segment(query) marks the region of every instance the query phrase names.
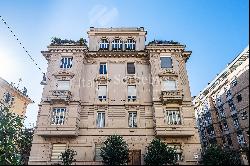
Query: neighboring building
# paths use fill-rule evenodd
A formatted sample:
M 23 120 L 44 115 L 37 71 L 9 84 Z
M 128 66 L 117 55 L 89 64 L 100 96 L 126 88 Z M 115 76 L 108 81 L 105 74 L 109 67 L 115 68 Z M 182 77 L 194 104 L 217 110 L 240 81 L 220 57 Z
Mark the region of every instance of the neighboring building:
M 195 106 L 196 115 L 202 147 L 205 147 L 209 144 L 217 144 L 225 146 L 230 146 L 238 150 L 241 150 L 243 154 L 243 158 L 245 158 L 244 151 L 249 148 L 249 45 L 245 50 L 234 59 L 205 89 L 201 91 L 199 95 L 194 98 L 193 102 Z
M 23 117 L 24 117 L 28 103 L 29 104 L 34 102 L 27 96 L 27 89 L 25 88 L 21 91 L 14 86 L 13 84 L 9 84 L 7 81 L 0 77 L 0 106 L 3 107 L 8 107 L 10 111 L 15 113 Z
M 143 27 L 137 28 L 92 28 L 88 31 L 89 41 L 89 47 L 79 42 L 57 40 L 48 46 L 48 51 L 42 51 L 43 56 L 48 60 L 47 80 L 39 107 L 37 126 L 33 142 L 29 164 L 54 164 L 58 161 L 58 155 L 68 147 L 77 151 L 76 164 L 101 164 L 100 149 L 107 136 L 115 134 L 122 135 L 129 145 L 131 162 L 127 164 L 144 164 L 143 158 L 146 148 L 153 138 L 157 137 L 169 144 L 169 146 L 176 147 L 180 164 L 197 164 L 200 152 L 200 145 L 198 131 L 195 127 L 195 116 L 191 98 L 189 83 L 185 64 L 192 51 L 185 51 L 185 46 L 173 41 L 154 41 L 145 46 L 146 32 Z

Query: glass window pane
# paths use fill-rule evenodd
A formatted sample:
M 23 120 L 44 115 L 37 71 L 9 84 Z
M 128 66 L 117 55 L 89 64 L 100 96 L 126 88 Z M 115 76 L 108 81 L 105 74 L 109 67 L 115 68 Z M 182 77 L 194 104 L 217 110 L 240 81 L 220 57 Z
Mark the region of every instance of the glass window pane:
M 160 57 L 161 63 L 161 68 L 172 68 L 173 66 L 172 65 L 172 61 L 171 57 Z
M 127 63 L 127 73 L 130 74 L 135 74 L 135 67 L 134 63 Z

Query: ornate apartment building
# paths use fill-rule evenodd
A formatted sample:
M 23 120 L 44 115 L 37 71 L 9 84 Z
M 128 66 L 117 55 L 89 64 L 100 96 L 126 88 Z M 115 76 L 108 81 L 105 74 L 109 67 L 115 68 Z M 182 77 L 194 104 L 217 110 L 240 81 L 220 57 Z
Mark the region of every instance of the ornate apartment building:
M 199 95 L 193 100 L 195 107 L 197 121 L 197 125 L 199 129 L 200 138 L 202 147 L 205 147 L 209 144 L 217 144 L 225 146 L 229 146 L 241 151 L 243 164 L 248 164 L 247 157 L 247 152 L 249 155 L 249 45 L 244 51 L 235 58 L 205 89 L 201 91 Z
M 200 143 L 198 131 L 195 125 L 195 114 L 192 102 L 188 78 L 185 64 L 192 52 L 186 51 L 185 46 L 173 41 L 153 41 L 145 45 L 147 31 L 142 28 L 97 28 L 91 27 L 88 32 L 89 42 L 88 46 L 81 41 L 77 42 L 57 39 L 48 46 L 48 50 L 41 52 L 48 62 L 48 67 L 46 75 L 47 79 L 44 87 L 38 115 L 37 126 L 34 136 L 29 164 L 54 164 L 59 161 L 58 156 L 66 148 L 74 149 L 77 153 L 75 164 L 102 164 L 100 154 L 100 148 L 108 136 L 113 134 L 122 135 L 129 145 L 130 151 L 130 164 L 144 164 L 143 158 L 146 148 L 155 136 L 175 148 L 178 155 L 178 163 L 183 164 L 197 164 L 200 152 Z
M 0 107 L 8 107 L 10 111 L 22 117 L 25 115 L 28 104 L 33 103 L 33 102 L 27 95 L 27 90 L 25 87 L 22 91 L 20 90 L 12 84 L 8 83 L 7 81 L 0 77 Z

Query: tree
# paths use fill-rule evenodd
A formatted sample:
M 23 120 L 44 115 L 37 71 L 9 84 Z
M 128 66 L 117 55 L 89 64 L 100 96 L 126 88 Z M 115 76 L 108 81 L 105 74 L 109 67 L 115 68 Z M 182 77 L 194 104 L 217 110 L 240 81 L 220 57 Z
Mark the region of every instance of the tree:
M 22 135 L 23 119 L 19 116 L 12 113 L 11 113 L 7 107 L 3 107 L 0 111 L 0 160 L 0 165 L 15 165 L 20 164 L 20 157 L 21 159 L 20 150 L 20 143 L 22 140 Z
M 222 148 L 221 146 L 215 145 L 210 145 L 204 149 L 202 153 L 201 163 L 202 163 L 205 165 L 241 165 L 241 163 L 240 156 L 238 152 L 234 150 L 229 148 L 229 147 Z
M 0 107 L 0 156 L 0 165 L 17 165 L 21 164 L 23 165 L 28 164 L 28 161 L 30 153 L 31 148 L 34 129 L 28 129 L 24 128 L 23 123 L 23 118 L 9 111 L 10 110 L 6 107 L 2 106 L 3 107 Z
M 34 128 L 26 128 L 22 130 L 22 135 L 21 133 L 22 138 L 20 142 L 20 146 L 19 144 L 20 149 L 21 159 L 20 164 L 24 165 L 28 165 L 29 158 L 31 149 L 32 143 L 34 132 Z
M 175 151 L 176 150 L 172 148 L 167 146 L 168 145 L 163 142 L 159 140 L 161 139 L 153 139 L 152 141 L 147 148 L 147 151 L 144 157 L 145 165 L 162 165 L 171 164 L 171 165 L 175 164 L 177 160 L 177 156 Z
M 109 136 L 105 142 L 103 147 L 101 147 L 101 156 L 103 159 L 104 164 L 109 165 L 124 165 L 128 163 L 129 161 L 129 150 L 128 145 L 124 140 L 122 136 L 116 135 L 111 135 L 113 136 Z
M 71 165 L 73 161 L 74 162 L 75 161 L 74 156 L 77 155 L 76 151 L 75 151 L 72 149 L 66 149 L 65 152 L 62 152 L 60 158 L 61 156 L 62 162 L 63 160 L 63 165 Z

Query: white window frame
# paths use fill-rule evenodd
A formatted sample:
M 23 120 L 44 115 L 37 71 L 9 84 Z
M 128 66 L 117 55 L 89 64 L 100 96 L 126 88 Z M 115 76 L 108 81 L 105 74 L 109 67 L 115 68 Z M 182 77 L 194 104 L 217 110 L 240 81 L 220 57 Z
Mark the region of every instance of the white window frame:
M 128 85 L 127 88 L 127 92 L 128 96 L 127 94 L 128 98 L 127 97 L 128 101 L 129 102 L 135 102 L 137 99 L 137 89 L 136 85 Z M 135 93 L 130 95 L 129 93 L 129 89 L 130 87 L 134 87 L 134 91 L 136 91 L 132 93 Z
M 125 45 L 125 50 L 136 50 L 136 41 L 133 39 L 130 38 L 126 40 Z
M 108 101 L 107 100 L 107 93 L 108 95 L 107 85 L 98 85 L 98 100 L 102 102 Z M 105 89 L 106 93 L 105 95 L 100 95 L 100 87 L 106 87 L 106 91 Z
M 167 109 L 165 113 L 166 119 L 167 124 L 170 125 L 180 125 L 182 124 L 181 111 L 179 110 L 173 110 Z
M 102 75 L 107 75 L 108 71 L 108 67 L 107 62 L 100 62 L 99 69 L 99 74 Z M 103 66 L 102 71 L 101 70 L 101 66 Z M 105 67 L 106 69 L 106 74 L 105 71 Z
M 133 111 L 129 111 L 128 114 L 128 126 L 131 128 L 136 128 L 137 126 L 137 112 Z
M 60 62 L 60 68 L 65 69 L 67 69 L 72 68 L 73 64 L 73 57 L 71 56 L 62 56 Z
M 177 155 L 177 161 L 183 161 L 183 154 L 182 156 L 183 152 L 181 146 L 182 145 L 177 143 L 173 144 L 169 143 L 171 144 L 167 144 L 169 148 L 170 147 L 173 148 L 175 151 Z M 179 148 L 176 148 L 177 147 Z
M 110 44 L 108 40 L 109 39 L 103 38 L 102 38 L 99 43 L 99 49 L 102 50 L 109 50 L 109 44 Z M 103 42 L 105 40 L 108 42 Z
M 66 108 L 62 107 L 58 108 L 60 107 L 55 107 L 57 108 L 53 108 L 52 112 L 52 116 L 51 123 L 53 125 L 64 125 L 65 121 L 66 113 Z
M 96 122 L 97 128 L 104 128 L 105 126 L 105 112 L 103 111 L 98 111 L 97 113 L 97 117 Z M 99 114 L 100 116 L 100 121 L 99 118 Z
M 112 50 L 122 50 L 123 43 L 121 39 L 114 39 L 112 42 Z
M 245 143 L 245 139 L 243 133 L 239 134 L 237 132 L 237 139 L 239 144 L 244 144 Z

